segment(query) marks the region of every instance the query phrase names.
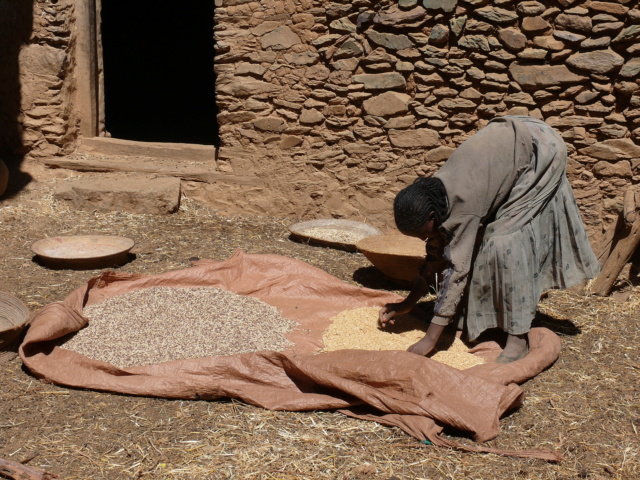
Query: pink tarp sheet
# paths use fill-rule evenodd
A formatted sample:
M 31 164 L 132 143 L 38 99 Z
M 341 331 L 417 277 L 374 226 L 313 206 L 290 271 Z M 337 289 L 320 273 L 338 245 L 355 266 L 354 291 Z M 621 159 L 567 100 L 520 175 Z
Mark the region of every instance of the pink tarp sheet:
M 419 440 L 427 440 L 437 445 L 476 451 L 557 461 L 561 457 L 547 450 L 511 451 L 490 448 L 480 445 L 463 445 L 441 435 L 443 428 L 448 425 L 469 433 L 476 442 L 484 442 L 498 436 L 500 418 L 505 412 L 521 405 L 524 394 L 519 384 L 533 377 L 554 363 L 560 352 L 560 339 L 548 329 L 536 328 L 530 331 L 530 353 L 524 359 L 508 364 L 487 363 L 461 371 L 427 358 L 403 351 L 379 351 L 345 350 L 316 354 L 330 319 L 343 310 L 366 306 L 378 306 L 400 299 L 396 294 L 353 286 L 301 261 L 277 255 L 251 255 L 238 251 L 224 262 L 201 260 L 190 268 L 150 276 L 105 272 L 73 292 L 63 301 L 44 306 L 35 316 L 20 349 L 20 355 L 26 367 L 41 380 L 65 386 L 136 395 L 188 399 L 207 399 L 234 398 L 266 409 L 299 411 L 325 409 L 339 410 L 347 415 L 398 427 Z M 155 286 L 178 287 L 216 287 L 257 298 L 280 309 L 282 315 L 300 323 L 288 336 L 296 345 L 286 352 L 263 351 L 227 356 L 189 359 L 123 369 L 56 346 L 56 340 L 85 326 L 88 322 L 82 315 L 83 307 L 126 292 Z M 476 346 L 474 351 L 488 358 L 495 358 L 500 351 L 497 344 L 490 342 Z

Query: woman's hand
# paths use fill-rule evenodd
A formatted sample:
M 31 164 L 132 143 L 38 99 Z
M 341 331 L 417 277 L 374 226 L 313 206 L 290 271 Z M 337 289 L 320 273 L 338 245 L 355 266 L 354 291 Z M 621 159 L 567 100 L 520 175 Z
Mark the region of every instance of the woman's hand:
M 386 328 L 387 323 L 394 324 L 395 322 L 395 316 L 407 313 L 413 308 L 413 305 L 405 301 L 400 302 L 396 303 L 391 303 L 387 304 L 380 310 L 379 315 L 379 324 L 381 328 Z

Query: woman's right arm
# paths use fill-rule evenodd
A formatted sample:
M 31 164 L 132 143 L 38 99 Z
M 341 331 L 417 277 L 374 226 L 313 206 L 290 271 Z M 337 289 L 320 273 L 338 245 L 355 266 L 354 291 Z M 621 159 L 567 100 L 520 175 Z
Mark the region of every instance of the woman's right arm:
M 409 295 L 403 301 L 396 303 L 389 303 L 382 308 L 379 314 L 379 324 L 383 328 L 389 323 L 393 324 L 395 316 L 407 313 L 416 305 L 418 301 L 428 293 L 430 284 L 434 278 L 434 274 L 442 271 L 445 266 L 444 253 L 444 246 L 445 244 L 443 236 L 429 238 L 426 247 L 426 257 L 418 275 L 414 278 Z
M 387 323 L 393 324 L 395 322 L 394 317 L 403 314 L 408 313 L 428 291 L 428 283 L 421 275 L 417 275 L 413 281 L 412 287 L 408 296 L 403 301 L 395 303 L 388 303 L 379 311 L 379 325 L 383 328 L 385 328 Z

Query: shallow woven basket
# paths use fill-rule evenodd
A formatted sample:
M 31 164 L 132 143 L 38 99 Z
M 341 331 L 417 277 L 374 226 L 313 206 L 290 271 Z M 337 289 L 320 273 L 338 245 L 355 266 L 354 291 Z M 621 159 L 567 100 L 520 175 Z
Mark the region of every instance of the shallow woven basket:
M 343 219 L 318 219 L 314 220 L 304 221 L 290 226 L 289 229 L 293 238 L 306 243 L 335 248 L 353 252 L 357 251 L 356 243 L 360 240 L 372 236 L 379 235 L 382 233 L 377 228 L 362 222 Z M 332 231 L 348 234 L 354 238 L 354 242 L 345 242 L 332 239 L 328 233 Z M 319 233 L 322 229 L 326 229 L 326 234 Z M 313 230 L 316 233 L 310 234 Z
M 8 347 L 19 335 L 26 326 L 28 322 L 29 312 L 26 306 L 19 300 L 15 297 L 6 293 L 0 292 L 0 349 Z
M 425 259 L 425 242 L 419 239 L 400 234 L 388 234 L 368 237 L 357 242 L 357 247 L 373 265 L 388 277 L 403 286 L 409 286 L 417 274 Z

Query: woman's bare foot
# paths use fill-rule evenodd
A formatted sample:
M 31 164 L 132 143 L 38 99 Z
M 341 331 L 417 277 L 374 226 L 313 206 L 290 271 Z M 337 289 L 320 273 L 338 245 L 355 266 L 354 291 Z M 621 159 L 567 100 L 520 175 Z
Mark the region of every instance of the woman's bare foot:
M 527 334 L 519 335 L 514 335 L 508 334 L 507 341 L 505 347 L 500 355 L 496 359 L 496 363 L 509 363 L 524 358 L 528 353 L 529 349 L 528 347 Z
M 447 325 L 436 325 L 438 324 L 430 324 L 424 337 L 419 341 L 413 345 L 408 348 L 409 352 L 424 356 L 430 353 L 435 347 L 437 342 L 446 326 Z

